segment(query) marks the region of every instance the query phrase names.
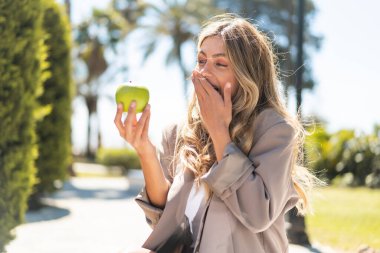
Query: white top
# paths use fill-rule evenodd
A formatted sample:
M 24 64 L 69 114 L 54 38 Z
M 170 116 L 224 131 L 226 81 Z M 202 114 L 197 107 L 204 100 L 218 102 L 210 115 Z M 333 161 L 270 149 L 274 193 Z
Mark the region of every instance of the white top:
M 190 193 L 188 199 L 186 207 L 185 214 L 187 217 L 189 221 L 191 232 L 193 236 L 193 238 L 194 242 L 197 238 L 198 231 L 201 220 L 202 211 L 203 209 L 206 205 L 207 201 L 206 196 L 207 196 L 206 189 L 204 185 L 204 183 L 200 183 L 199 188 L 197 184 L 197 183 L 194 182 Z

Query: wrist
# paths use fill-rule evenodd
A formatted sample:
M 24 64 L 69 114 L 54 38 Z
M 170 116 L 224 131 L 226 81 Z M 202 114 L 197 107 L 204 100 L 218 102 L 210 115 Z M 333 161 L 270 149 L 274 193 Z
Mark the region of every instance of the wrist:
M 226 131 L 217 131 L 215 135 L 211 137 L 211 138 L 213 142 L 214 148 L 216 155 L 218 161 L 222 159 L 224 150 L 225 150 L 225 147 L 232 141 L 230 136 L 228 130 Z
M 210 133 L 210 136 L 214 143 L 222 143 L 226 141 L 231 141 L 231 139 L 228 127 L 220 127 L 216 130 L 212 132 L 214 133 Z
M 139 149 L 136 149 L 137 155 L 138 155 L 140 159 L 145 159 L 143 158 L 149 157 L 156 156 L 156 148 L 153 144 L 149 142 L 148 144 L 144 145 L 145 146 Z

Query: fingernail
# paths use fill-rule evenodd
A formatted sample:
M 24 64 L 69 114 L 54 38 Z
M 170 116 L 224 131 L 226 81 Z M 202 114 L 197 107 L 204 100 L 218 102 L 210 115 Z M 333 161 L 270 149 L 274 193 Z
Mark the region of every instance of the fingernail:
M 131 108 L 134 108 L 136 106 L 136 102 L 134 101 L 132 101 L 130 105 Z
M 122 109 L 123 106 L 120 102 L 117 106 L 118 109 Z

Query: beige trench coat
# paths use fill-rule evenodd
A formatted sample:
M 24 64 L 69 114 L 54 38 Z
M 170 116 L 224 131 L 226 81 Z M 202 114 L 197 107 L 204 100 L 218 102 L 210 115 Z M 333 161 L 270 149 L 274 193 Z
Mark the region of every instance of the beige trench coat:
M 247 157 L 232 141 L 227 145 L 224 151 L 223 159 L 213 164 L 208 173 L 201 178 L 211 189 L 213 193 L 208 201 L 206 210 L 203 216 L 195 246 L 194 252 L 209 253 L 277 253 L 288 252 L 288 242 L 285 229 L 285 213 L 293 207 L 299 199 L 292 183 L 290 166 L 292 154 L 292 142 L 294 138 L 294 129 L 275 110 L 269 108 L 261 112 L 255 121 L 253 147 Z M 167 171 L 173 170 L 174 166 L 170 164 L 174 149 L 176 135 L 176 126 L 172 126 L 163 133 L 162 146 L 159 153 L 162 167 L 172 182 L 164 211 L 151 205 L 144 189 L 135 199 L 145 213 L 147 221 L 153 229 L 143 247 L 154 251 L 172 235 L 183 219 L 188 196 L 193 184 L 193 174 L 187 170 L 176 175 L 172 181 Z

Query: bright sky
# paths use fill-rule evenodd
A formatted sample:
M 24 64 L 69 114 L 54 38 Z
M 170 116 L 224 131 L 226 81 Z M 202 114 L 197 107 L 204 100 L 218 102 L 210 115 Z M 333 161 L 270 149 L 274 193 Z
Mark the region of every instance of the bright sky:
M 379 49 L 380 41 L 380 30 L 378 26 L 380 22 L 380 18 L 377 10 L 380 8 L 380 2 L 371 0 L 356 1 L 352 0 L 320 0 L 316 1 L 319 12 L 316 17 L 314 28 L 325 37 L 322 48 L 313 58 L 314 75 L 319 85 L 311 93 L 304 96 L 305 111 L 316 113 L 326 119 L 330 130 L 334 131 L 344 128 L 353 128 L 359 131 L 371 132 L 375 123 L 380 124 L 380 84 L 379 80 L 380 66 L 380 53 Z
M 333 131 L 345 128 L 351 128 L 360 131 L 371 132 L 375 123 L 380 124 L 380 88 L 378 78 L 380 71 L 380 53 L 379 49 L 380 41 L 379 18 L 380 1 L 368 0 L 359 1 L 355 0 L 316 0 L 315 2 L 319 11 L 314 19 L 313 30 L 324 36 L 321 50 L 314 55 L 312 63 L 315 78 L 318 84 L 312 92 L 303 92 L 304 114 L 316 114 L 328 121 L 328 128 Z M 143 38 L 137 35 L 127 43 L 124 56 L 129 65 L 128 78 L 120 77 L 117 82 L 132 80 L 136 84 L 148 87 L 151 95 L 152 115 L 150 127 L 150 136 L 156 144 L 160 139 L 162 130 L 167 124 L 180 120 L 186 116 L 185 104 L 182 93 L 182 83 L 180 74 L 175 66 L 166 67 L 164 63 L 166 43 L 162 43 L 159 52 L 149 59 L 145 65 L 141 65 L 141 54 L 138 49 Z M 109 101 L 102 99 L 100 103 L 100 109 L 99 113 L 104 146 L 109 147 L 120 147 L 126 145 L 121 139 L 113 123 L 116 105 Z M 73 132 L 74 153 L 84 149 L 86 137 L 86 110 L 79 99 L 74 101 Z M 99 0 L 72 1 L 73 17 L 73 22 L 77 23 L 91 13 L 91 6 L 105 7 L 108 1 Z M 107 84 L 104 93 L 113 95 L 119 83 Z M 294 100 L 290 100 L 290 108 L 294 111 Z

